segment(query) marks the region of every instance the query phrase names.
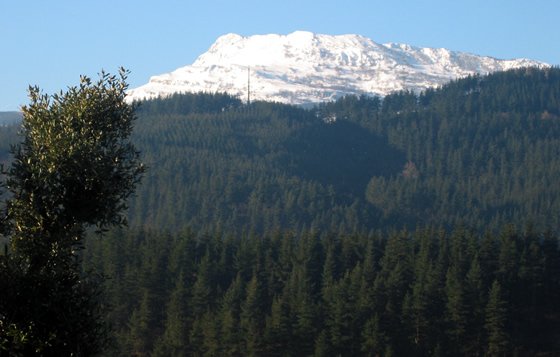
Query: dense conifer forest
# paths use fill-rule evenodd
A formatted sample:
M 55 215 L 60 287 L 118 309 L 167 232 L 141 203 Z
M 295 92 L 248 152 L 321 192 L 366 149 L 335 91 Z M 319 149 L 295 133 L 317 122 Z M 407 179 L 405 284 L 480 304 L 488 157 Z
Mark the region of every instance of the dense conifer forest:
M 85 251 L 85 266 L 107 276 L 105 288 L 115 335 L 115 356 L 466 356 L 557 355 L 560 351 L 559 337 L 560 259 L 557 236 L 550 234 L 539 234 L 531 229 L 519 231 L 506 225 L 500 233 L 479 235 L 460 227 L 449 233 L 441 229 L 419 229 L 413 232 L 401 231 L 385 234 L 273 233 L 245 236 L 196 234 L 190 230 L 174 234 L 144 231 L 115 232 L 91 244 Z
M 347 232 L 435 225 L 451 229 L 461 223 L 480 232 L 500 230 L 504 223 L 531 224 L 540 230 L 560 228 L 560 208 L 560 186 L 556 184 L 560 175 L 560 69 L 523 69 L 455 81 L 440 89 L 430 90 L 418 96 L 411 93 L 398 93 L 385 98 L 349 97 L 308 110 L 287 105 L 259 102 L 248 106 L 226 95 L 182 95 L 144 102 L 140 106 L 135 139 L 150 169 L 131 206 L 129 217 L 132 226 L 175 231 L 189 227 L 197 231 L 262 232 L 309 229 Z
M 83 269 L 105 278 L 103 299 L 113 331 L 113 347 L 108 356 L 488 356 L 532 355 L 551 356 L 560 354 L 560 251 L 558 245 L 560 214 L 560 68 L 529 68 L 461 79 L 420 94 L 401 92 L 383 98 L 350 96 L 308 109 L 275 103 L 256 102 L 249 105 L 225 94 L 184 94 L 140 103 L 133 139 L 148 169 L 128 208 L 129 229 L 110 230 L 104 237 L 89 239 L 83 252 Z M 0 160 L 9 161 L 8 144 L 14 141 L 14 127 L 0 128 Z

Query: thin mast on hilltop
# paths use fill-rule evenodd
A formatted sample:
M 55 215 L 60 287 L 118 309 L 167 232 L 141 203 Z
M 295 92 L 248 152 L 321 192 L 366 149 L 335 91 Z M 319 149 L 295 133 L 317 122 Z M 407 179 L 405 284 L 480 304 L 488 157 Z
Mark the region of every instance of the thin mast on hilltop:
M 247 85 L 247 105 L 250 105 L 250 66 L 248 66 Z

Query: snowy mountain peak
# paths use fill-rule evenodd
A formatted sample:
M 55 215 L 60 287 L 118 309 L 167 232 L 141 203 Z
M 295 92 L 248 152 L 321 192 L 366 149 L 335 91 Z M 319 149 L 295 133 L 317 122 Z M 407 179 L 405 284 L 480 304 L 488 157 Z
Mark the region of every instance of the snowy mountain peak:
M 232 33 L 220 36 L 207 52 L 198 57 L 194 63 L 169 73 L 152 77 L 147 84 L 129 91 L 127 98 L 131 101 L 170 95 L 179 92 L 225 92 L 246 99 L 249 75 L 252 99 L 298 104 L 328 101 L 347 94 L 367 94 L 383 96 L 398 90 L 411 90 L 416 92 L 444 84 L 450 80 L 477 73 L 481 74 L 527 66 L 549 66 L 545 63 L 524 59 L 502 60 L 439 48 L 423 48 L 397 43 L 379 44 L 360 35 L 325 35 L 304 31 L 297 31 L 287 35 L 270 34 L 245 37 Z

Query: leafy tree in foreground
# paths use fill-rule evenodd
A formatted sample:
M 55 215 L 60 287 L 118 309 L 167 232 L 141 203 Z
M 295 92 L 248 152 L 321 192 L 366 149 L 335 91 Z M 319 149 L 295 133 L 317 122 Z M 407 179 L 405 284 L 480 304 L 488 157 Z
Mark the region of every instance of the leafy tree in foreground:
M 122 68 L 118 76 L 102 73 L 96 83 L 83 75 L 79 85 L 54 95 L 43 94 L 37 87 L 30 87 L 29 94 L 31 103 L 23 108 L 22 143 L 13 148 L 14 160 L 7 174 L 7 187 L 11 195 L 6 204 L 6 214 L 3 224 L 4 233 L 10 240 L 10 252 L 0 258 L 0 353 L 14 355 L 92 355 L 100 352 L 104 345 L 106 334 L 100 318 L 101 307 L 97 298 L 99 294 L 98 283 L 80 273 L 78 252 L 88 227 L 94 226 L 101 231 L 111 226 L 123 225 L 127 198 L 132 194 L 144 169 L 139 160 L 139 154 L 129 140 L 135 117 L 133 108 L 125 102 L 127 72 Z

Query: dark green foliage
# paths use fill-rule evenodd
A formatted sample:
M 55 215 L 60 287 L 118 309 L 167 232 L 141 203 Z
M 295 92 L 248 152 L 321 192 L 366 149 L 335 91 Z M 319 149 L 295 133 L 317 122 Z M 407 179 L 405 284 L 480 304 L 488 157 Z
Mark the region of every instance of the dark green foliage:
M 129 217 L 131 224 L 152 227 L 164 226 L 175 231 L 189 226 L 195 229 L 212 230 L 217 228 L 229 232 L 277 230 L 289 228 L 344 226 L 352 229 L 355 224 L 372 214 L 361 210 L 366 202 L 355 199 L 362 194 L 371 175 L 390 172 L 381 159 L 385 152 L 394 152 L 383 140 L 351 122 L 344 122 L 327 125 L 312 112 L 290 106 L 267 103 L 253 103 L 250 108 L 234 106 L 219 112 L 200 112 L 194 109 L 187 114 L 145 114 L 140 116 L 136 132 L 136 143 L 145 155 L 144 159 L 151 168 L 131 205 Z M 221 98 L 203 94 L 200 100 L 221 105 Z M 341 146 L 338 139 L 341 131 L 349 138 Z M 361 160 L 353 161 L 344 158 L 358 154 Z M 179 97 L 168 100 L 171 106 Z M 344 164 L 347 170 L 340 170 L 339 164 Z M 394 171 L 400 168 L 398 164 L 392 166 Z
M 95 225 L 100 229 L 124 223 L 123 211 L 127 208 L 126 201 L 133 191 L 143 170 L 138 158 L 139 154 L 130 141 L 134 117 L 133 108 L 124 101 L 126 87 L 126 72 L 121 72 L 121 78 L 102 73 L 98 83 L 92 83 L 88 77 L 82 77 L 80 85 L 51 96 L 42 94 L 37 87 L 31 87 L 29 93 L 31 103 L 23 108 L 22 143 L 14 147 L 14 159 L 8 174 L 7 187 L 12 195 L 7 204 L 8 231 L 11 236 L 12 253 L 29 264 L 29 270 L 39 269 L 47 263 L 51 255 L 54 260 L 72 256 L 72 250 L 84 234 L 84 227 Z
M 104 302 L 95 273 L 81 270 L 80 252 L 87 228 L 93 226 L 100 230 L 125 224 L 126 199 L 132 194 L 143 170 L 136 151 L 130 140 L 134 118 L 133 108 L 125 102 L 127 71 L 121 70 L 119 77 L 102 73 L 96 83 L 82 76 L 80 85 L 51 96 L 41 93 L 37 86 L 29 89 L 30 104 L 23 107 L 22 142 L 14 147 L 6 185 L 9 193 L 2 216 L 2 232 L 11 245 L 0 258 L 0 354 L 28 356 L 32 355 L 89 356 L 99 354 L 107 345 Z
M 560 68 L 523 69 L 457 80 L 439 89 L 429 90 L 421 94 L 397 93 L 384 98 L 348 97 L 307 110 L 287 105 L 259 102 L 243 107 L 237 99 L 221 94 L 190 94 L 152 100 L 141 104 L 135 140 L 151 169 L 132 204 L 129 216 L 132 225 L 177 230 L 185 228 L 234 232 L 313 229 L 350 232 L 356 230 L 413 228 L 427 223 L 448 228 L 461 224 L 479 231 L 499 229 L 504 223 L 515 222 L 520 225 L 532 222 L 536 230 L 560 229 L 560 216 L 548 213 L 560 211 L 560 188 L 556 183 L 560 174 Z
M 544 273 L 548 266 L 559 266 L 560 257 L 557 237 L 503 228 L 502 234 L 479 236 L 460 227 L 451 233 L 436 229 L 420 229 L 411 233 L 404 231 L 382 236 L 361 234 L 332 236 L 304 233 L 296 236 L 258 235 L 244 236 L 225 244 L 221 236 L 142 233 L 110 234 L 102 240 L 90 241 L 85 258 L 85 266 L 101 269 L 114 258 L 97 254 L 101 250 L 114 250 L 120 245 L 128 247 L 116 261 L 123 271 L 105 282 L 111 288 L 110 301 L 114 301 L 112 319 L 119 349 L 112 352 L 117 356 L 143 355 L 226 356 L 373 356 L 391 353 L 398 356 L 527 355 L 558 352 L 560 331 L 559 308 L 557 301 L 560 284 L 558 276 Z M 527 245 L 535 252 L 547 250 L 549 259 L 532 260 L 529 274 L 502 274 L 504 260 L 493 265 L 481 264 L 481 247 L 490 241 L 498 251 L 508 250 L 512 259 L 507 265 L 526 266 L 524 255 Z M 151 269 L 154 261 L 161 262 L 163 267 L 155 286 L 151 276 L 137 273 Z M 244 259 L 244 264 L 222 258 L 225 250 L 230 250 Z M 191 244 L 194 248 L 184 254 L 180 266 L 171 258 Z M 282 250 L 291 252 L 287 259 Z
M 244 107 L 239 100 L 224 94 L 184 94 L 140 103 L 134 140 L 151 169 L 131 202 L 128 217 L 131 225 L 176 231 L 189 227 L 197 230 L 235 232 L 312 229 L 350 232 L 356 230 L 409 228 L 428 223 L 449 228 L 461 223 L 478 231 L 496 230 L 507 222 L 532 223 L 537 231 L 560 229 L 560 216 L 548 213 L 560 211 L 560 188 L 556 184 L 560 170 L 560 98 L 560 70 L 556 68 L 541 69 L 529 68 L 466 78 L 420 94 L 398 93 L 383 98 L 349 97 L 308 110 L 280 104 L 259 102 Z M 85 202 L 72 211 L 75 215 L 100 208 L 88 207 Z M 87 185 L 75 185 L 87 191 L 95 187 L 93 181 Z M 90 148 L 86 139 L 75 154 Z M 4 137 L 15 129 L 2 127 L 0 133 Z M 8 161 L 0 146 L 0 161 Z M 90 167 L 75 167 L 90 175 Z M 63 135 L 58 141 L 70 140 L 71 135 Z
M 508 331 L 507 321 L 508 315 L 506 303 L 503 299 L 500 283 L 496 280 L 493 284 L 489 292 L 488 303 L 486 308 L 485 327 L 488 337 L 488 342 L 487 355 L 492 356 L 506 356 L 510 354 L 510 339 Z
M 351 193 L 357 197 L 361 196 L 371 176 L 398 172 L 404 159 L 404 155 L 397 150 L 390 148 L 384 139 L 366 130 L 361 126 L 349 120 L 338 120 L 328 125 L 322 124 L 315 125 L 299 130 L 285 144 L 288 149 L 288 154 L 294 162 L 293 172 L 309 180 L 318 182 L 325 186 L 332 186 L 345 193 Z
M 189 92 L 184 94 L 174 94 L 164 99 L 166 100 L 156 99 L 146 100 L 141 102 L 137 110 L 140 115 L 149 114 L 178 114 L 185 115 L 193 113 L 217 113 L 241 107 L 241 101 L 238 99 L 224 93 L 218 93 L 211 95 L 207 95 L 203 93 L 193 94 Z
M 560 253 L 558 247 L 560 200 L 560 69 L 524 69 L 466 78 L 421 94 L 399 93 L 384 98 L 348 97 L 309 110 L 285 105 L 259 102 L 243 107 L 238 99 L 220 94 L 176 95 L 143 103 L 134 140 L 151 169 L 130 206 L 129 219 L 135 231 L 110 233 L 106 240 L 92 241 L 85 253 L 85 267 L 98 269 L 111 278 L 105 284 L 116 343 L 113 355 L 274 356 L 391 356 L 519 355 L 558 354 L 559 344 Z M 24 336 L 14 324 L 2 326 L 7 336 Z M 71 222 L 81 218 L 79 210 L 65 217 Z
M 73 355 L 88 356 L 97 355 L 108 345 L 110 337 L 108 326 L 102 316 L 106 314 L 105 297 L 100 288 L 101 277 L 93 275 L 88 277 L 80 276 L 78 267 L 71 267 L 33 274 L 22 271 L 21 267 L 10 259 L 0 258 L 0 351 L 0 356 L 31 356 L 36 355 L 69 356 Z

